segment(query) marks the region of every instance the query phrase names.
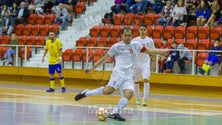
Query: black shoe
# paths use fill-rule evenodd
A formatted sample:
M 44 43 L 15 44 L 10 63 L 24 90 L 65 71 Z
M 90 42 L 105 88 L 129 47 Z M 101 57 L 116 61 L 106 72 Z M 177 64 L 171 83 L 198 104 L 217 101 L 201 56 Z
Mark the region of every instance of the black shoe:
M 115 114 L 111 114 L 107 117 L 113 119 L 120 121 L 126 121 L 126 119 L 120 116 L 121 115 L 117 113 Z
M 185 74 L 185 72 L 186 71 L 182 70 L 178 73 L 181 74 Z
M 2 59 L 1 57 L 1 61 L 3 61 L 7 59 L 3 57 Z
M 86 89 L 84 90 L 75 96 L 75 101 L 77 101 L 85 97 L 86 97 L 85 94 L 85 93 L 90 90 Z
M 45 91 L 47 92 L 55 92 L 55 89 L 50 88 Z
M 10 62 L 7 64 L 13 66 L 13 62 Z
M 203 75 L 205 74 L 205 71 L 201 68 L 199 68 L 198 72 Z

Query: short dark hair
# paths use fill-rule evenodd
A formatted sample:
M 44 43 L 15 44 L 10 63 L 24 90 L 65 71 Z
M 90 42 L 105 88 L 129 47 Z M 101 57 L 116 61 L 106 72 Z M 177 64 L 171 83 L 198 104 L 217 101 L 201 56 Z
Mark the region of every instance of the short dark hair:
M 140 23 L 141 24 L 138 26 L 143 27 L 147 28 L 147 25 L 144 23 Z
M 220 39 L 219 38 L 214 41 L 219 41 L 220 43 Z
M 177 42 L 175 41 L 173 41 L 172 44 L 177 44 Z
M 168 39 L 167 38 L 163 38 L 163 41 L 168 41 Z
M 132 34 L 133 32 L 133 30 L 129 27 L 125 27 L 122 29 L 122 33 L 123 35 L 124 31 L 131 31 Z

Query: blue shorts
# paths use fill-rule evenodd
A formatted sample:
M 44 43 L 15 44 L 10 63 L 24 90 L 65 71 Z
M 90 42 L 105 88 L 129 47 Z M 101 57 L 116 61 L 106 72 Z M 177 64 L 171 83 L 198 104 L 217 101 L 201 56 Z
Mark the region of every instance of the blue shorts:
M 212 62 L 212 66 L 213 65 L 220 61 L 219 57 L 217 56 L 209 56 L 207 59 L 207 60 Z
M 48 68 L 49 74 L 54 74 L 56 70 L 57 73 L 62 73 L 62 68 L 61 64 L 50 64 Z

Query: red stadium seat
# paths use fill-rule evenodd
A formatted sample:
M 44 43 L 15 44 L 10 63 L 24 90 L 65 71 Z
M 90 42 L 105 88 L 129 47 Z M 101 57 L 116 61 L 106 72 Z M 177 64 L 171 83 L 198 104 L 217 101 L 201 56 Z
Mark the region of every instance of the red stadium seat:
M 163 33 L 163 37 L 168 39 L 172 39 L 174 36 L 174 26 L 166 26 L 164 29 Z
M 175 39 L 176 43 L 179 44 L 183 44 L 184 46 L 185 42 L 184 39 Z
M 80 49 L 82 48 L 77 48 L 77 49 L 73 51 L 72 58 L 73 62 L 78 62 L 82 61 L 84 50 Z
M 107 41 L 106 46 L 109 47 L 110 47 L 114 44 L 118 42 L 118 38 L 116 37 L 109 37 L 111 38 Z
M 133 19 L 133 24 L 136 25 L 140 25 L 143 21 L 144 16 L 139 14 L 136 14 Z
M 72 59 L 72 52 L 73 54 L 72 49 L 66 49 L 63 53 L 62 57 L 63 61 L 71 61 Z
M 162 17 L 162 14 L 160 12 L 159 14 L 155 14 L 154 17 L 154 21 L 155 25 L 158 25 L 158 19 Z
M 185 43 L 184 45 L 186 45 L 184 46 L 191 50 L 195 50 L 197 46 L 197 42 L 196 39 L 188 39 Z
M 103 26 L 100 30 L 100 37 L 108 37 L 110 32 L 110 26 L 108 25 Z
M 76 41 L 76 46 L 85 46 L 87 41 L 87 38 L 85 37 L 80 37 L 79 40 Z
M 121 27 L 117 25 L 115 26 L 113 26 L 110 30 L 110 37 L 119 37 L 121 31 Z
M 86 46 L 89 47 L 95 47 L 97 42 L 97 37 L 90 37 L 86 43 Z
M 218 39 L 222 36 L 222 27 L 220 26 L 216 26 L 218 27 L 213 27 L 210 29 L 209 38 L 213 40 Z
M 209 27 L 205 26 L 200 26 L 202 27 L 199 27 L 197 34 L 198 39 L 208 39 L 209 31 Z
M 17 36 L 18 42 L 19 40 L 19 45 L 26 45 L 26 36 Z
M 22 35 L 22 32 L 24 28 L 24 25 L 22 24 L 18 24 L 17 26 L 16 24 L 14 31 L 17 36 Z
M 40 25 L 36 24 L 38 25 L 32 25 L 31 32 L 31 34 L 36 36 L 39 35 Z
M 152 25 L 154 22 L 154 18 L 155 14 L 153 13 L 147 13 L 144 17 L 143 22 L 148 25 Z
M 137 25 L 132 28 L 133 32 L 133 38 L 140 36 L 139 35 L 139 26 Z
M 163 26 L 155 26 L 152 32 L 152 38 L 157 39 L 158 39 L 162 38 L 163 28 Z
M 45 37 L 43 36 L 40 36 L 36 37 L 34 44 L 37 45 L 44 45 L 45 43 Z
M 209 55 L 208 53 L 198 53 L 196 57 L 196 61 L 195 61 L 197 66 L 200 67 L 201 67 L 206 59 Z
M 186 31 L 186 38 L 189 39 L 195 39 L 197 35 L 198 30 L 197 26 L 189 26 Z
M 98 25 L 94 26 L 90 29 L 90 36 L 93 37 L 98 37 L 100 32 L 100 26 L 96 26 Z
M 198 41 L 197 48 L 199 50 L 208 50 L 209 48 L 210 43 L 208 39 L 202 39 Z
M 175 28 L 175 30 L 174 35 L 175 39 L 184 39 L 185 33 L 185 27 L 183 26 L 179 26 Z
M 117 14 L 113 16 L 113 24 L 116 25 L 122 25 L 122 22 L 124 18 L 124 15 L 122 14 Z
M 128 26 L 132 25 L 132 21 L 134 17 L 134 14 L 132 13 L 127 13 L 124 17 L 123 22 L 124 26 Z
M 160 48 L 163 44 L 162 45 L 162 40 L 160 39 L 153 39 L 155 44 L 155 45 L 156 48 Z
M 39 35 L 40 34 L 42 36 L 48 36 L 49 29 L 49 25 L 40 25 Z
M 35 36 L 27 36 L 26 39 L 26 45 L 34 45 L 35 41 L 36 37 L 35 39 Z
M 31 34 L 32 26 L 31 24 L 27 24 L 26 26 L 25 24 L 24 30 L 23 28 L 22 34 L 28 36 Z
M 105 47 L 107 42 L 107 37 L 100 37 L 98 41 L 97 39 L 97 47 Z
M 94 61 L 92 62 L 96 62 L 100 59 L 102 59 L 100 58 L 104 56 L 104 53 L 103 49 L 96 49 L 95 53 L 94 54 L 92 59 Z
M 31 14 L 26 20 L 27 24 L 35 25 L 34 24 L 36 23 L 36 20 L 38 16 L 35 14 Z

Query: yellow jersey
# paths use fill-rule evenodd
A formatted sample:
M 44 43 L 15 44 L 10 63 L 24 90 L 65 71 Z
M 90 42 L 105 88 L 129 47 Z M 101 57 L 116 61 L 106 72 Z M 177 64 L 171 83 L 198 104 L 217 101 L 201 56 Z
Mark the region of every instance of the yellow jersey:
M 50 64 L 58 64 L 60 59 L 61 54 L 60 56 L 60 50 L 62 49 L 62 45 L 61 41 L 57 38 L 56 38 L 53 43 L 50 39 L 46 41 L 46 45 L 45 49 L 47 49 L 49 53 L 48 62 Z

